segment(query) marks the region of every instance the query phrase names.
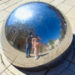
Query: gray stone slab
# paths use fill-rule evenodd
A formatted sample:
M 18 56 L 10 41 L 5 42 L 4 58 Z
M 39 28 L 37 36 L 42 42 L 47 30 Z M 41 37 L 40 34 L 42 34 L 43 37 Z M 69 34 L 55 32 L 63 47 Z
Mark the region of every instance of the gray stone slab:
M 70 66 L 64 71 L 59 75 L 75 75 L 75 64 L 70 64 Z
M 74 49 L 73 42 L 72 43 L 68 49 L 69 51 L 69 53 L 66 59 L 67 60 L 71 62 L 74 58 L 75 53 Z
M 65 1 L 63 0 L 53 0 L 50 4 L 54 5 L 55 6 L 56 6 L 63 3 Z
M 0 1 L 0 5 L 4 2 Z
M 7 75 L 15 75 L 7 69 L 5 72 Z
M 67 17 L 69 23 L 72 30 L 73 34 L 75 34 L 75 19 L 74 21 L 75 18 Z
M 64 0 L 64 3 L 63 4 L 71 6 L 74 6 L 75 4 L 75 0 Z
M 64 61 L 64 62 L 55 68 L 51 70 L 46 74 L 49 75 L 61 75 L 61 72 L 65 71 L 65 70 L 69 65 L 70 63 L 68 61 Z
M 39 0 L 37 1 L 43 2 L 50 3 L 54 1 L 55 0 Z
M 1 11 L 0 14 L 0 21 L 6 20 L 7 16 L 8 18 L 9 13 L 6 11 Z
M 75 72 L 75 64 L 71 64 L 68 69 L 69 70 L 73 72 Z
M 0 5 L 0 11 L 4 10 L 9 7 L 15 4 L 16 4 L 22 0 L 9 0 L 9 1 L 4 3 Z
M 45 71 L 33 72 L 26 72 L 25 71 L 26 75 L 44 75 L 46 71 L 44 70 Z
M 2 62 L 2 57 L 0 53 L 0 75 L 5 69 L 5 67 Z
M 69 12 L 68 11 L 73 7 L 71 6 L 69 6 L 65 4 L 61 4 L 56 7 L 61 11 L 61 12 L 65 14 Z M 66 10 L 66 11 L 65 12 L 65 10 Z
M 7 75 L 4 71 L 1 75 Z
M 15 8 L 25 3 L 33 1 L 31 0 L 22 0 L 22 1 L 17 3 L 17 4 L 12 5 L 6 9 L 8 12 L 12 12 Z M 34 0 L 34 1 L 38 1 L 39 0 Z
M 0 74 L 5 70 L 5 66 L 1 63 L 0 64 Z
M 13 66 L 11 65 L 12 66 L 8 67 L 8 70 L 14 74 L 17 75 L 27 75 L 23 73 L 17 69 Z
M 2 2 L 8 2 L 9 0 L 2 0 Z M 11 0 L 10 0 L 11 1 Z
M 75 6 L 70 9 L 72 10 L 69 10 L 67 14 L 66 15 L 66 16 L 74 19 L 75 17 Z
M 73 64 L 75 64 L 75 54 L 74 57 L 72 61 Z

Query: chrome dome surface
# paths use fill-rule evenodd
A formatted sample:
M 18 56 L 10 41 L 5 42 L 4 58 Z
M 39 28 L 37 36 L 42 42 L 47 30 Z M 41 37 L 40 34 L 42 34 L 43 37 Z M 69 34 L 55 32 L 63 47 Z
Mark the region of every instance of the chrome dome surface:
M 3 44 L 4 46 L 5 48 L 5 53 L 8 58 L 13 65 L 24 68 L 33 68 L 38 67 L 43 65 L 47 65 L 48 62 L 49 64 L 52 60 L 56 60 L 54 59 L 58 57 L 65 51 L 64 49 L 68 49 L 67 48 L 69 45 L 68 46 L 66 43 L 66 48 L 62 49 L 64 48 L 63 47 L 65 46 L 59 46 L 61 45 L 63 40 L 67 34 L 66 32 L 67 28 L 67 24 L 63 16 L 60 12 L 59 10 L 52 6 L 48 4 L 41 2 L 29 2 L 31 3 L 27 3 L 22 5 L 18 7 L 14 10 L 13 11 L 9 16 L 5 24 L 4 32 L 5 40 L 4 38 L 5 42 L 5 43 Z M 4 45 L 4 44 L 6 43 L 6 45 Z
M 6 33 L 6 37 L 8 40 L 10 44 L 19 49 L 21 50 L 19 51 L 23 51 L 25 48 L 25 43 L 26 45 L 25 41 L 27 37 L 28 37 L 31 32 L 33 34 L 31 35 L 35 35 L 37 36 L 41 39 L 40 42 L 42 44 L 41 48 L 42 46 L 48 48 L 50 44 L 51 46 L 54 45 L 52 46 L 58 45 L 63 38 L 65 34 L 64 26 L 65 27 L 66 27 L 61 21 L 61 20 L 57 12 L 48 5 L 43 3 L 27 3 L 29 4 L 25 4 L 21 6 L 14 10 L 8 18 L 8 19 L 6 23 L 5 31 Z M 22 45 L 19 44 L 22 43 Z

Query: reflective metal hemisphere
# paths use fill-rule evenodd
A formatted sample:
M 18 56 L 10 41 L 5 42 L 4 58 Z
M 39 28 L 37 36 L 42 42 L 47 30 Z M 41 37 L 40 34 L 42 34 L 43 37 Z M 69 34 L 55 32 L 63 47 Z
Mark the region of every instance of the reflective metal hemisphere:
M 57 58 L 58 58 L 66 51 L 70 44 L 72 40 L 72 35 L 69 24 L 67 22 L 64 17 L 60 12 L 59 10 L 52 6 L 48 4 L 40 2 L 31 2 L 22 5 L 18 7 L 14 10 L 13 11 L 9 16 L 6 21 L 5 25 L 3 26 L 2 35 L 2 43 L 4 50 L 5 54 L 9 60 L 11 64 L 13 64 L 15 66 L 26 69 L 31 69 L 39 67 L 40 68 L 47 67 L 48 65 L 55 64 L 58 62 L 59 62 Z M 57 62 L 52 62 L 55 61 Z

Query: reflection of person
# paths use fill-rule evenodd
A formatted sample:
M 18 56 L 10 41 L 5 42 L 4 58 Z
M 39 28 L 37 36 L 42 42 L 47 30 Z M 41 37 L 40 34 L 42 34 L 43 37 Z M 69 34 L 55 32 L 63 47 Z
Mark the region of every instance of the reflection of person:
M 30 33 L 26 40 L 26 57 L 30 57 L 31 48 L 32 46 L 32 41 L 31 43 L 32 39 L 32 33 Z
M 32 40 L 32 48 L 34 51 L 35 59 L 38 59 L 39 52 L 40 46 L 40 38 L 36 37 L 33 37 Z

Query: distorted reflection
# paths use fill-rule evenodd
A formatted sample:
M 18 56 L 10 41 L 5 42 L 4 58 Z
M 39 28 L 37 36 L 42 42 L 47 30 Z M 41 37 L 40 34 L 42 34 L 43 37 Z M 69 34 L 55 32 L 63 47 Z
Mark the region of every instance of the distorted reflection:
M 57 10 L 51 6 L 47 4 L 39 2 L 38 4 L 38 2 L 35 2 L 31 3 L 25 4 L 21 6 L 14 10 L 8 18 L 8 19 L 6 23 L 5 29 L 6 33 L 6 37 L 9 43 L 14 47 L 21 51 L 22 51 L 26 53 L 26 57 L 30 57 L 30 54 L 32 54 L 36 57 L 34 58 L 37 59 L 39 55 L 39 53 L 41 54 L 53 49 L 60 44 L 60 43 L 64 37 L 65 33 L 66 27 L 64 19 L 60 13 L 58 13 L 58 10 Z

